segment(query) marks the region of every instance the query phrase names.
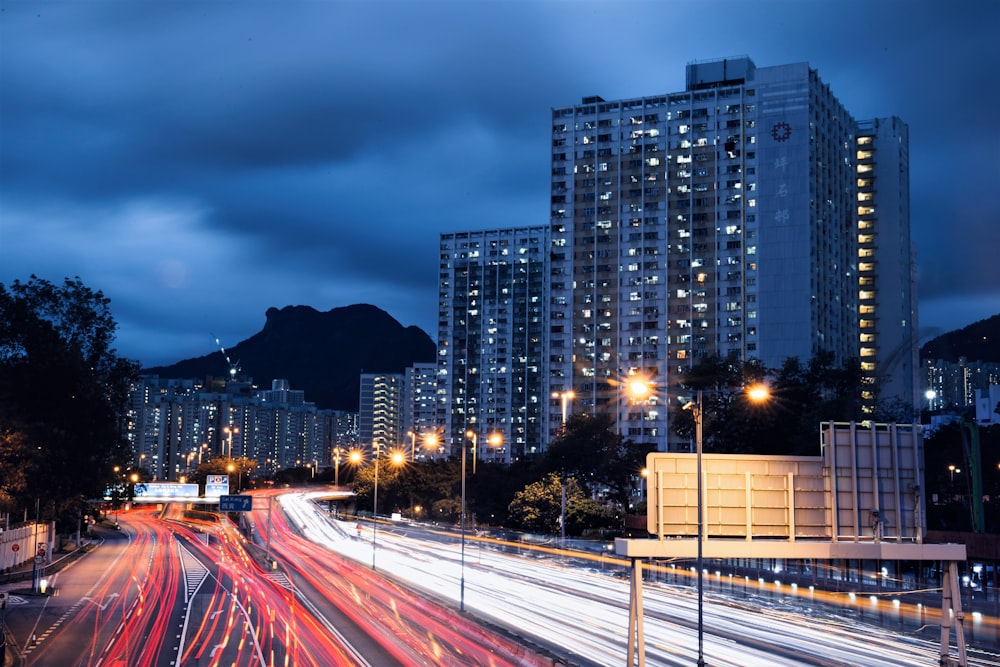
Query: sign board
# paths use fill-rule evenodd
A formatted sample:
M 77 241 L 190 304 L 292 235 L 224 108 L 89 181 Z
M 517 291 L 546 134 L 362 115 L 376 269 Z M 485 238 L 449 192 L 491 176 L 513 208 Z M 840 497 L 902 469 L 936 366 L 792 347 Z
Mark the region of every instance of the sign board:
M 252 507 L 252 496 L 248 495 L 220 495 L 220 512 L 240 512 L 251 511 Z
M 206 479 L 205 498 L 214 497 L 220 497 L 229 493 L 229 475 L 208 475 Z
M 823 424 L 822 453 L 818 456 L 785 456 L 706 454 L 702 456 L 702 496 L 699 503 L 696 454 L 651 452 L 646 459 L 649 473 L 647 531 L 659 538 L 698 536 L 699 506 L 703 513 L 702 526 L 704 538 L 854 540 L 891 540 L 921 541 L 924 523 L 918 482 L 921 478 L 921 443 L 918 430 L 910 425 L 888 424 Z
M 11 549 L 14 553 L 15 552 L 19 551 L 20 547 L 20 545 L 16 543 L 14 543 L 11 545 Z
M 197 498 L 199 494 L 199 488 L 197 484 L 178 483 L 170 482 L 147 482 L 136 486 L 135 491 L 135 499 L 165 498 L 167 499 L 176 498 Z

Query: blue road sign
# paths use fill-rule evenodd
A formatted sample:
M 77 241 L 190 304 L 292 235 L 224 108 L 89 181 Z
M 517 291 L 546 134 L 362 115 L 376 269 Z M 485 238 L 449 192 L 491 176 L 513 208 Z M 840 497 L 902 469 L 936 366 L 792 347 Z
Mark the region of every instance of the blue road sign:
M 220 512 L 237 512 L 250 511 L 252 508 L 252 496 L 248 495 L 221 495 L 219 508 Z

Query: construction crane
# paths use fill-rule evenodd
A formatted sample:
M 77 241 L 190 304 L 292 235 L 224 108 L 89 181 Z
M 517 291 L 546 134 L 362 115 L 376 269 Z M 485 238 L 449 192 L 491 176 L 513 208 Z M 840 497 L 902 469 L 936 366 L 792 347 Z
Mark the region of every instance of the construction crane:
M 235 381 L 240 370 L 239 361 L 234 363 L 232 362 L 228 353 L 222 344 L 219 338 L 212 334 L 212 338 L 224 357 L 228 366 L 229 377 L 231 381 Z

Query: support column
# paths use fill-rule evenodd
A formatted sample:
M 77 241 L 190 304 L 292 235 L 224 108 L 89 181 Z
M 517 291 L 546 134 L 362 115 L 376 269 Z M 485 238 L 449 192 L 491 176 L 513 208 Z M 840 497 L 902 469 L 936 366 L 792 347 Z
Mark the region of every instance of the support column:
M 629 667 L 635 667 L 636 653 L 638 653 L 638 667 L 645 667 L 645 653 L 642 590 L 642 561 L 638 558 L 633 558 L 630 585 L 629 628 L 628 632 L 629 640 L 627 663 Z
M 958 565 L 956 561 L 948 561 L 947 572 L 942 573 L 941 643 L 941 652 L 939 664 L 943 667 L 968 667 L 964 630 L 964 614 L 961 603 L 961 591 L 958 575 Z M 954 627 L 958 654 L 957 662 L 952 660 L 950 656 L 950 632 Z

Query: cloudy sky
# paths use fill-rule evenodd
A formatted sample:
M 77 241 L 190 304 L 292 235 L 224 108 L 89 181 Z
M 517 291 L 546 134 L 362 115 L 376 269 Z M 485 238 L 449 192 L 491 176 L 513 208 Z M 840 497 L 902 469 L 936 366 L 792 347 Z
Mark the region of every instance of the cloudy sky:
M 687 62 L 748 54 L 760 67 L 808 60 L 857 119 L 899 114 L 911 127 L 912 224 L 919 254 L 922 328 L 946 332 L 1000 312 L 1000 222 L 994 195 L 1000 186 L 1000 87 L 996 83 L 995 31 L 1000 22 L 1000 2 L 675 0 L 598 2 L 548 1 L 120 0 L 0 0 L 0 284 L 36 275 L 58 283 L 72 275 L 108 296 L 119 328 L 117 351 L 148 366 L 212 352 L 214 334 L 230 347 L 261 330 L 268 306 L 307 305 L 323 310 L 358 303 L 374 303 L 403 323 L 436 334 L 437 252 L 440 232 L 546 224 L 551 110 L 597 94 L 609 100 L 682 91 Z

